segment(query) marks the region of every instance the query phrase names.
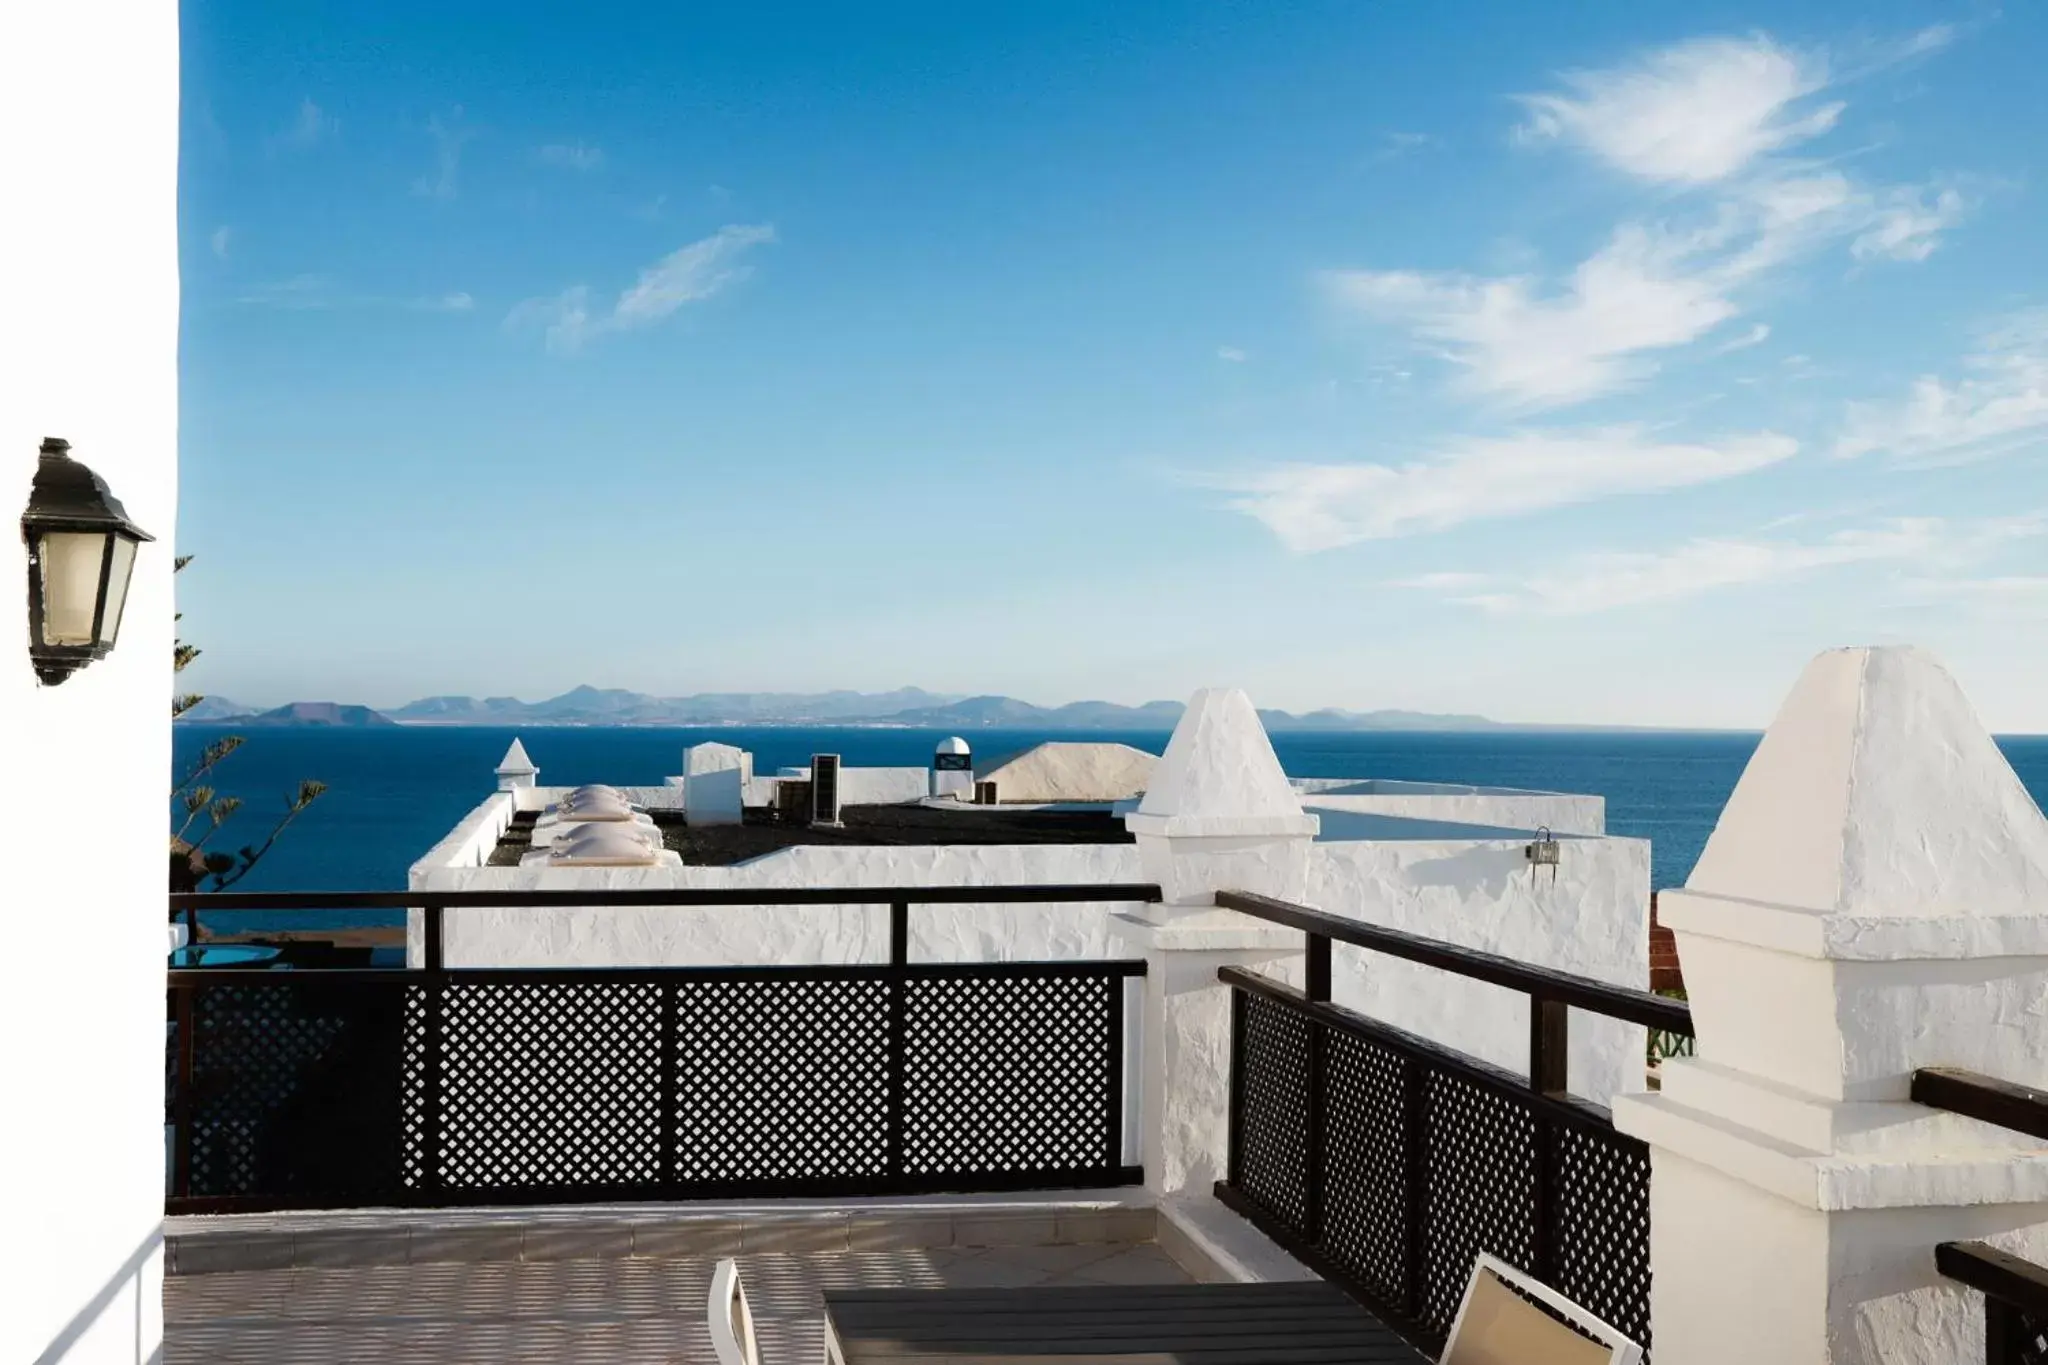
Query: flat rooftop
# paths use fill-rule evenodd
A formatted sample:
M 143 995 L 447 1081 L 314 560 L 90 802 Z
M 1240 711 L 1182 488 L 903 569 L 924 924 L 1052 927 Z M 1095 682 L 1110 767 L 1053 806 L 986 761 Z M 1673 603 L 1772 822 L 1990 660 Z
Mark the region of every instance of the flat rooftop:
M 1121 817 L 1105 809 L 970 807 L 946 809 L 917 805 L 849 805 L 842 808 L 840 827 L 822 827 L 783 822 L 768 809 L 748 808 L 741 824 L 689 827 L 679 812 L 649 811 L 663 833 L 664 847 L 680 854 L 685 865 L 730 866 L 792 847 L 818 845 L 863 846 L 919 846 L 1132 843 Z M 522 812 L 500 838 L 490 865 L 514 867 L 529 850 L 534 816 Z

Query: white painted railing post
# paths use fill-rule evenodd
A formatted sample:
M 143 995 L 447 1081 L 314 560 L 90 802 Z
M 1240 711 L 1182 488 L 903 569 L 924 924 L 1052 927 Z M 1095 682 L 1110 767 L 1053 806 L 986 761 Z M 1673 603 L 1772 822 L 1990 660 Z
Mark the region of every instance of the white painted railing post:
M 1216 979 L 1220 966 L 1266 963 L 1302 952 L 1303 935 L 1214 906 L 1217 890 L 1238 889 L 1298 900 L 1306 890 L 1309 850 L 1318 821 L 1302 811 L 1248 697 L 1240 690 L 1210 689 L 1195 694 L 1157 767 L 1139 809 L 1125 818 L 1137 841 L 1144 877 L 1162 887 L 1163 903 L 1119 916 L 1116 931 L 1147 959 L 1141 1069 L 1146 1184 L 1157 1195 L 1205 1191 L 1224 1174 L 1230 1075 L 1230 991 Z
M 1961 1067 L 2033 1086 L 2048 1085 L 2048 826 L 1946 671 L 1919 650 L 1886 648 L 1831 651 L 1812 662 L 1763 739 L 1684 890 L 1663 893 L 1659 918 L 1674 931 L 1699 1035 L 1697 1059 L 1665 1062 L 1660 1094 L 1617 1099 L 1615 1124 L 1650 1143 L 1654 1346 L 1659 1365 L 1929 1365 L 1982 1360 L 1982 1301 L 1935 1273 L 1937 1242 L 1980 1238 L 2037 1261 L 2048 1260 L 2048 1154 L 2036 1141 L 1909 1102 L 1910 1075 L 1919 1067 Z

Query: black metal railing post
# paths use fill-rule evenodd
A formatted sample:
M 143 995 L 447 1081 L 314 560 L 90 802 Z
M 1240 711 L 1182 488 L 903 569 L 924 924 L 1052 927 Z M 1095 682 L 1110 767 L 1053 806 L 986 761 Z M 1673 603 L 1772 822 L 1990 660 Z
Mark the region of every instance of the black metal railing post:
M 1410 1318 L 1420 1322 L 1426 1315 L 1429 1147 L 1427 1078 L 1424 1063 L 1410 1056 L 1401 1061 L 1402 1093 L 1402 1122 L 1405 1198 L 1403 1202 L 1405 1255 L 1403 1260 L 1405 1307 Z
M 1125 1120 L 1124 1107 L 1125 1028 L 1124 1023 L 1126 981 L 1122 978 L 1108 978 L 1103 984 L 1108 993 L 1108 1039 L 1105 1083 L 1106 1087 L 1104 1124 L 1107 1141 L 1102 1161 L 1106 1168 L 1122 1165 Z
M 2048 1269 L 1983 1242 L 1939 1243 L 1934 1249 L 1935 1267 L 1941 1276 L 1979 1291 L 1984 1297 L 1985 1365 L 2031 1365 L 2048 1351 L 2037 1322 L 2048 1321 Z
M 1306 1086 L 1304 1125 L 1305 1202 L 1303 1235 L 1312 1243 L 1321 1241 L 1325 1219 L 1327 1163 L 1327 1104 L 1328 1036 L 1321 1024 L 1312 1017 L 1305 1021 L 1307 1031 Z M 1305 966 L 1305 994 L 1310 1001 L 1328 1003 L 1331 993 L 1332 940 L 1326 935 L 1311 933 L 1306 935 Z
M 195 1015 L 192 986 L 172 985 L 171 989 L 174 1001 L 177 1042 L 175 1082 L 172 1110 L 174 1122 L 171 1187 L 172 1197 L 189 1197 L 191 1193 L 191 1161 L 194 1117 Z
M 1226 1147 L 1226 1181 L 1232 1186 L 1241 1186 L 1243 1178 L 1243 1154 L 1242 1150 L 1245 1104 L 1246 1026 L 1247 995 L 1243 990 L 1232 988 L 1231 993 L 1231 1040 Z
M 661 1032 L 658 1093 L 658 1119 L 660 1127 L 657 1147 L 659 1164 L 658 1183 L 666 1189 L 679 1183 L 679 1157 L 681 1076 L 682 988 L 673 982 L 659 982 Z
M 887 983 L 888 994 L 886 1034 L 886 1102 L 885 1131 L 887 1174 L 892 1179 L 900 1179 L 907 1174 L 907 1011 L 910 982 L 908 967 L 908 903 L 900 901 L 891 904 L 891 970 Z
M 2019 1308 L 2000 1299 L 1985 1297 L 1984 1302 L 1985 1328 L 1985 1365 L 2027 1365 L 2033 1342 L 2029 1341 L 2025 1318 Z
M 421 1152 L 421 1188 L 417 1193 L 422 1202 L 436 1203 L 442 1186 L 442 1144 L 445 1053 L 444 1037 L 447 985 L 443 951 L 443 907 L 437 902 L 423 906 L 423 1026 Z
M 1532 1224 L 1534 1262 L 1528 1272 L 1547 1282 L 1554 1276 L 1558 1254 L 1558 1210 L 1562 1202 L 1558 1181 L 1557 1126 L 1540 1111 L 1533 1116 L 1533 1184 L 1534 1204 Z M 1541 1095 L 1568 1094 L 1568 1004 L 1533 993 L 1529 998 L 1530 1047 L 1529 1062 L 1529 1087 Z
M 890 963 L 900 966 L 907 964 L 909 948 L 909 905 L 907 901 L 895 901 L 890 904 Z

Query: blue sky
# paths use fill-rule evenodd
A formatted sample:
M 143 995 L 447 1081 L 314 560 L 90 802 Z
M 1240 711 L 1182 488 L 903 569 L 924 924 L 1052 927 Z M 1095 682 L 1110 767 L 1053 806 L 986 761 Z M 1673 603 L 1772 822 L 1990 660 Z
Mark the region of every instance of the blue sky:
M 1527 720 L 1761 726 L 1810 654 L 1829 645 L 1910 640 L 1938 651 L 1997 728 L 2048 732 L 2048 136 L 2048 10 L 1964 4 L 1591 4 L 722 7 L 188 0 L 184 10 L 182 514 L 184 627 L 208 652 L 186 680 L 247 703 L 322 698 L 390 705 L 432 692 L 550 694 L 584 681 L 662 693 L 896 686 L 1134 702 L 1234 682 L 1268 706 L 1411 707 Z

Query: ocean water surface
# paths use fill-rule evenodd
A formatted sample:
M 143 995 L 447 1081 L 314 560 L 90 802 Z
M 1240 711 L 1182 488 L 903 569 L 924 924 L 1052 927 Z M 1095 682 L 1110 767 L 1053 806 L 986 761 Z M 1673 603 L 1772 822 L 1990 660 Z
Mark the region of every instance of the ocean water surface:
M 807 763 L 814 752 L 837 752 L 849 766 L 924 765 L 945 732 L 914 729 L 772 727 L 750 728 L 401 727 L 354 729 L 283 728 L 242 730 L 248 742 L 213 774 L 219 793 L 243 797 L 246 804 L 210 846 L 231 851 L 262 836 L 300 778 L 326 781 L 328 792 L 290 828 L 237 890 L 403 890 L 408 868 L 495 787 L 494 768 L 517 733 L 548 786 L 596 782 L 652 786 L 679 769 L 682 748 L 709 739 L 749 748 L 760 772 Z M 1596 794 L 1606 797 L 1609 833 L 1651 840 L 1654 887 L 1682 885 L 1759 738 L 1754 734 L 1661 731 L 1573 732 L 1484 731 L 1452 733 L 1366 732 L 1276 734 L 1273 745 L 1289 775 L 1450 782 Z M 990 730 L 968 736 L 981 759 L 1006 754 L 1050 738 L 1113 740 L 1159 752 L 1166 732 L 1063 734 Z M 2048 801 L 2048 735 L 2000 739 L 1999 744 L 2038 803 Z M 206 743 L 234 727 L 175 726 L 175 748 L 180 773 Z

